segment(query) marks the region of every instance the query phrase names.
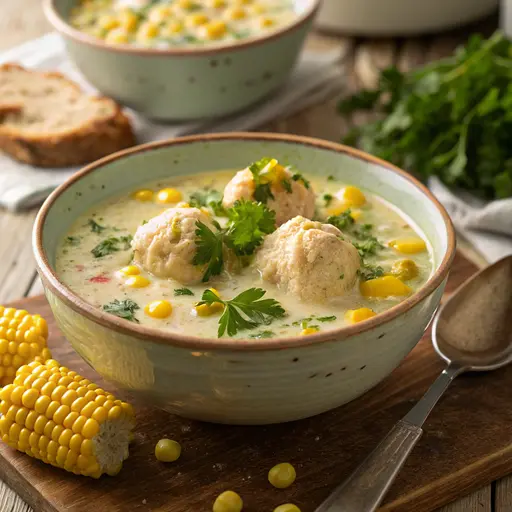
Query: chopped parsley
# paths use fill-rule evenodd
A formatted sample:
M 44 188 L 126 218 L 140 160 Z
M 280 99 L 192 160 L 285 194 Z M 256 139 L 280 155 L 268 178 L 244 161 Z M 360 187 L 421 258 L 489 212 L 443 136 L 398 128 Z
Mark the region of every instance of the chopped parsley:
M 132 235 L 126 235 L 125 236 L 115 237 L 110 237 L 104 240 L 95 246 L 91 251 L 91 252 L 95 258 L 100 258 L 118 251 L 123 250 L 127 250 L 131 248 Z
M 371 235 L 368 235 L 366 239 L 361 242 L 353 242 L 353 244 L 356 248 L 360 254 L 361 258 L 364 258 L 371 255 L 375 255 L 379 249 L 381 249 L 385 247 L 380 243 L 378 239 Z
M 347 208 L 347 210 L 335 216 L 331 216 L 327 218 L 327 223 L 332 225 L 339 229 L 339 230 L 344 231 L 351 227 L 356 223 L 351 215 L 351 210 Z
M 287 193 L 292 193 L 292 186 L 290 181 L 286 179 L 282 181 L 282 183 L 283 187 Z
M 328 207 L 331 203 L 333 199 L 333 196 L 330 194 L 325 194 L 323 195 L 324 205 L 326 207 Z
M 249 338 L 254 339 L 266 339 L 271 338 L 275 336 L 274 332 L 269 330 L 265 330 L 254 334 L 249 335 Z
M 292 175 L 292 179 L 295 181 L 299 182 L 303 182 L 302 183 L 306 189 L 309 189 L 310 187 L 310 183 L 302 174 L 297 172 Z
M 177 288 L 179 289 L 174 289 L 174 295 L 177 296 L 192 296 L 194 295 L 193 291 L 187 288 Z
M 222 204 L 222 195 L 219 191 L 212 189 L 207 189 L 203 191 L 197 191 L 191 194 L 189 200 L 190 206 L 197 207 L 209 207 L 213 211 L 215 215 L 220 216 L 226 216 L 226 211 Z
M 68 245 L 72 246 L 76 246 L 80 245 L 80 237 L 72 236 L 67 236 L 65 239 L 65 243 Z
M 339 277 L 340 280 L 343 280 L 345 276 L 344 273 L 341 273 Z
M 253 163 L 248 167 L 252 174 L 255 186 L 254 199 L 259 202 L 263 203 L 267 203 L 269 199 L 274 199 L 269 182 L 262 181 L 262 176 L 263 176 L 272 170 L 271 169 L 277 165 L 277 160 L 266 157 L 259 160 L 259 161 Z
M 223 300 L 210 290 L 205 290 L 198 305 L 220 303 L 224 305 L 224 310 L 219 320 L 218 333 L 219 338 L 223 336 L 227 331 L 228 336 L 233 336 L 242 330 L 252 329 L 260 325 L 268 325 L 276 318 L 281 318 L 285 316 L 285 312 L 280 303 L 273 299 L 265 299 L 261 298 L 266 294 L 265 290 L 257 288 L 249 288 L 230 300 Z
M 331 175 L 330 174 L 327 178 L 327 181 L 334 181 L 336 180 L 335 176 Z
M 319 317 L 316 319 L 321 322 L 331 322 L 336 320 L 338 318 L 334 315 L 331 316 Z
M 139 305 L 130 299 L 126 299 L 122 301 L 115 299 L 111 302 L 103 305 L 103 310 L 106 312 L 127 320 L 139 323 L 139 320 L 135 316 L 135 311 L 140 309 Z
M 369 280 L 374 279 L 380 277 L 384 275 L 384 270 L 381 266 L 369 264 L 363 262 L 358 272 L 358 273 L 363 280 Z
M 93 219 L 89 219 L 87 223 L 87 224 L 91 229 L 92 232 L 100 234 L 101 233 L 106 229 L 106 227 L 99 224 Z

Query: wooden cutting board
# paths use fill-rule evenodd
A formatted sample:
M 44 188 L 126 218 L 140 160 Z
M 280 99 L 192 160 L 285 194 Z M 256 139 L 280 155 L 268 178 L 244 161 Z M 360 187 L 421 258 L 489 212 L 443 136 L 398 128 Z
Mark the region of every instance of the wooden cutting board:
M 295 502 L 303 512 L 312 512 L 331 490 L 357 466 L 401 416 L 405 414 L 433 381 L 444 365 L 433 353 L 428 333 L 396 371 L 380 385 L 359 399 L 334 411 L 301 422 L 265 427 L 228 427 L 188 421 L 142 405 L 137 408 L 138 424 L 130 456 L 119 476 L 94 480 L 75 476 L 37 461 L 2 444 L 0 448 L 0 476 L 38 512 L 116 512 L 121 511 L 210 512 L 214 498 L 223 490 L 232 489 L 240 493 L 245 502 L 244 512 L 272 512 L 280 503 Z M 463 376 L 457 379 L 425 425 L 425 433 L 390 492 L 381 511 L 420 512 L 431 511 L 512 471 L 512 410 L 510 406 L 512 367 L 486 375 Z M 50 347 L 57 360 L 91 379 L 101 383 L 99 378 L 72 349 L 57 329 L 46 300 L 42 296 L 20 301 L 13 305 L 44 315 L 50 324 Z M 276 490 L 267 483 L 267 472 L 275 463 L 289 461 L 295 465 L 298 475 L 296 483 L 287 490 Z M 182 444 L 183 452 L 179 462 L 165 465 L 156 461 L 153 452 L 156 442 L 163 437 L 174 438 Z M 459 254 L 456 259 L 447 289 L 448 294 L 476 270 L 475 266 Z

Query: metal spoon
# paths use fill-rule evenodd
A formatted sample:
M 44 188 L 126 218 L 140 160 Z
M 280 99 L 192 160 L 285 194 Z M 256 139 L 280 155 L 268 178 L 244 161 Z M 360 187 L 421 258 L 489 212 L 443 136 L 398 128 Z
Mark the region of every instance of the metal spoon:
M 434 349 L 449 364 L 422 398 L 403 419 L 396 424 L 387 436 L 346 481 L 342 484 L 317 508 L 315 512 L 372 512 L 376 510 L 408 456 L 422 435 L 422 426 L 431 411 L 455 377 L 466 371 L 488 371 L 497 369 L 512 362 L 512 255 L 484 269 L 459 288 L 439 310 L 434 320 L 432 337 Z

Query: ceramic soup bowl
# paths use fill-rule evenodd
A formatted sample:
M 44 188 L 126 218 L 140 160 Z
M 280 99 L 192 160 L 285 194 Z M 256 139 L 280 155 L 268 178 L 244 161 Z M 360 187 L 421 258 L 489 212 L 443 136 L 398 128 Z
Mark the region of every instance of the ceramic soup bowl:
M 71 9 L 77 5 L 77 0 L 43 0 L 46 15 L 51 24 L 64 38 L 69 55 L 88 81 L 103 94 L 153 119 L 160 120 L 188 120 L 220 117 L 239 111 L 269 96 L 285 82 L 294 67 L 319 4 L 320 0 L 295 0 L 296 18 L 292 23 L 257 37 L 245 39 L 237 43 L 200 47 L 181 47 L 162 49 L 109 44 L 75 29 L 67 22 Z
M 143 401 L 188 418 L 231 424 L 268 424 L 305 418 L 337 407 L 358 397 L 389 375 L 420 339 L 440 302 L 455 248 L 454 232 L 447 213 L 426 188 L 406 173 L 385 162 L 353 149 L 325 141 L 288 135 L 232 133 L 186 137 L 137 147 L 106 158 L 86 167 L 57 189 L 45 202 L 35 222 L 33 243 L 38 270 L 49 302 L 59 326 L 76 351 L 105 379 L 135 395 Z M 276 339 L 242 340 L 193 337 L 142 326 L 102 312 L 85 302 L 62 283 L 55 271 L 56 247 L 74 219 L 100 201 L 137 188 L 150 181 L 205 171 L 245 167 L 248 161 L 258 160 L 264 153 L 292 162 L 307 173 L 334 174 L 341 181 L 360 186 L 387 199 L 411 217 L 429 240 L 433 250 L 434 270 L 428 282 L 416 293 L 387 311 L 361 323 L 311 335 Z

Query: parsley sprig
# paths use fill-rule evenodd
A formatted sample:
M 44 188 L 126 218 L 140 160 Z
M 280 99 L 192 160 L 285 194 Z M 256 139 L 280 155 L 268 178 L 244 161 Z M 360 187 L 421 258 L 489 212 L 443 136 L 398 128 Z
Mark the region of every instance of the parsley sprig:
M 111 302 L 102 306 L 104 311 L 124 319 L 138 323 L 140 322 L 135 316 L 135 311 L 141 307 L 131 299 L 126 299 L 122 301 L 115 299 Z
M 95 258 L 100 258 L 118 251 L 122 250 L 126 250 L 130 249 L 131 245 L 132 238 L 131 234 L 118 237 L 110 237 L 102 241 L 93 248 L 91 252 Z
M 234 336 L 240 331 L 254 328 L 263 325 L 269 325 L 274 319 L 283 317 L 286 313 L 282 306 L 274 299 L 265 299 L 261 298 L 266 294 L 265 290 L 258 288 L 249 288 L 230 300 L 223 300 L 219 297 L 211 290 L 207 290 L 203 293 L 201 302 L 197 305 L 220 303 L 224 305 L 224 310 L 219 320 L 218 333 L 219 338 L 223 336 L 226 332 L 230 336 Z
M 209 207 L 213 211 L 216 216 L 227 216 L 226 211 L 222 204 L 222 194 L 218 191 L 214 189 L 206 189 L 202 191 L 198 190 L 190 195 L 189 202 L 190 206 L 197 207 Z

